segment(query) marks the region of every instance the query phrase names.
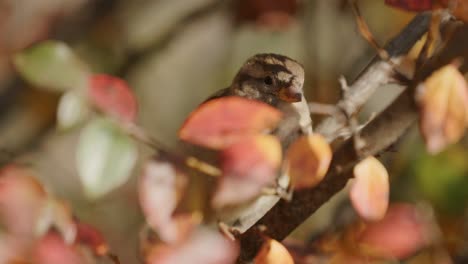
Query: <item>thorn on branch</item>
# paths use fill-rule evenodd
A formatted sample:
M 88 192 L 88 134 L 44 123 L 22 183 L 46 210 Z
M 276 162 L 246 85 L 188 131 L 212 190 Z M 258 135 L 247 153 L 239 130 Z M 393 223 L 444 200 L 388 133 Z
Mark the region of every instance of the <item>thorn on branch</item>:
M 339 78 L 340 87 L 343 93 L 343 97 L 345 97 L 349 90 L 349 87 L 346 79 L 342 74 Z
M 227 224 L 223 222 L 218 222 L 218 227 L 220 232 L 229 239 L 233 241 L 237 240 L 236 239 L 236 236 L 240 235 L 240 234 L 239 230 L 234 227 L 232 227 Z

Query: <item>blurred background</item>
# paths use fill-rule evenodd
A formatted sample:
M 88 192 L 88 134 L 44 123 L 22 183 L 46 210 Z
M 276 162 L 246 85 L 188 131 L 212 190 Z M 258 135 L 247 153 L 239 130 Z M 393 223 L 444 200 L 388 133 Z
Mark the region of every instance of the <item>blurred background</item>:
M 128 81 L 139 100 L 139 122 L 149 133 L 175 147 L 177 129 L 188 113 L 214 91 L 228 86 L 240 65 L 253 54 L 271 52 L 287 55 L 302 63 L 306 72 L 306 96 L 310 102 L 335 103 L 340 97 L 338 78 L 343 74 L 350 83 L 374 56 L 374 51 L 358 34 L 353 15 L 345 0 L 232 0 L 129 0 L 0 0 L 0 163 L 4 164 L 14 158 L 36 169 L 41 180 L 54 193 L 70 202 L 79 218 L 97 226 L 104 234 L 123 263 L 136 263 L 138 258 L 138 232 L 143 222 L 135 189 L 136 177 L 132 177 L 126 185 L 92 204 L 83 197 L 75 166 L 75 148 L 79 129 L 59 133 L 55 128 L 56 107 L 60 95 L 30 86 L 19 78 L 12 67 L 11 57 L 17 52 L 44 39 L 64 40 L 96 72 L 119 76 Z M 467 216 L 468 186 L 467 141 L 451 148 L 435 157 L 426 154 L 417 130 L 408 133 L 393 153 L 383 155 L 392 178 L 392 199 L 396 201 L 426 201 L 435 212 L 450 248 L 460 256 L 468 256 L 466 239 L 468 232 Z M 379 42 L 383 44 L 396 34 L 412 18 L 412 14 L 401 12 L 384 5 L 384 1 L 362 0 L 360 4 L 364 16 Z M 307 239 L 333 221 L 336 212 L 335 205 L 341 206 L 346 195 L 340 194 L 295 232 L 294 237 Z M 364 118 L 386 106 L 398 92 L 399 87 L 383 87 L 367 105 L 363 114 Z M 142 147 L 143 158 L 151 153 Z

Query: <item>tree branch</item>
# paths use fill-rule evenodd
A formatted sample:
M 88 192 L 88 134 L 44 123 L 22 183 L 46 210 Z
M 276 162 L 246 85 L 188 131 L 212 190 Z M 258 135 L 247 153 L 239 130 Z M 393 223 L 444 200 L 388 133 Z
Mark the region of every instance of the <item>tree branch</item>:
M 282 240 L 334 195 L 344 187 L 352 174 L 352 168 L 361 158 L 357 156 L 352 140 L 348 140 L 334 149 L 334 157 L 328 173 L 323 181 L 316 187 L 295 192 L 291 201 L 280 201 L 249 229 L 239 236 L 241 243 L 241 255 L 238 262 L 249 261 L 255 256 L 263 240 L 259 233 L 259 226 L 266 226 L 264 234 L 277 240 Z M 367 143 L 361 151 L 363 155 L 375 155 L 384 151 L 399 139 L 414 122 L 417 118 L 417 110 L 411 93 L 412 89 L 407 89 L 361 131 L 361 137 Z M 372 94 L 382 85 L 393 79 L 393 71 L 388 63 L 375 59 L 352 84 L 344 97 L 337 105 L 349 116 L 355 115 L 369 99 Z M 407 53 L 411 48 L 422 36 L 427 31 L 430 21 L 430 14 L 424 13 L 415 17 L 398 36 L 386 46 L 387 52 L 394 58 Z M 335 139 L 334 134 L 347 125 L 331 116 L 325 120 L 318 126 L 316 131 L 326 136 L 331 141 Z M 459 49 L 461 54 L 465 51 Z M 444 19 L 445 24 L 449 19 Z

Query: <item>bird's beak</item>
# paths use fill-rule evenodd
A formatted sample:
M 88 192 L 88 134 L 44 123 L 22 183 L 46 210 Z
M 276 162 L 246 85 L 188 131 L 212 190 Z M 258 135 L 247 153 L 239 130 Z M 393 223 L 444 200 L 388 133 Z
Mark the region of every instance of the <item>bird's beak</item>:
M 302 99 L 302 92 L 300 88 L 296 86 L 292 85 L 293 86 L 285 87 L 281 88 L 279 91 L 279 95 L 278 95 L 281 100 L 292 103 L 296 102 L 300 102 Z

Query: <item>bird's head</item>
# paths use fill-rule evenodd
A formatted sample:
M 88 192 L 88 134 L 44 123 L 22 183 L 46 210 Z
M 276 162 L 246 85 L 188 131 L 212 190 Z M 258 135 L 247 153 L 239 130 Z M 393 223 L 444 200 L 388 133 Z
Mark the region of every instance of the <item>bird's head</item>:
M 280 102 L 287 102 L 292 103 L 301 101 L 303 94 L 304 71 L 302 65 L 294 60 L 282 55 L 272 54 L 257 54 L 246 61 L 237 74 L 231 86 L 232 92 L 236 95 L 253 99 L 259 100 L 272 105 L 276 105 Z

